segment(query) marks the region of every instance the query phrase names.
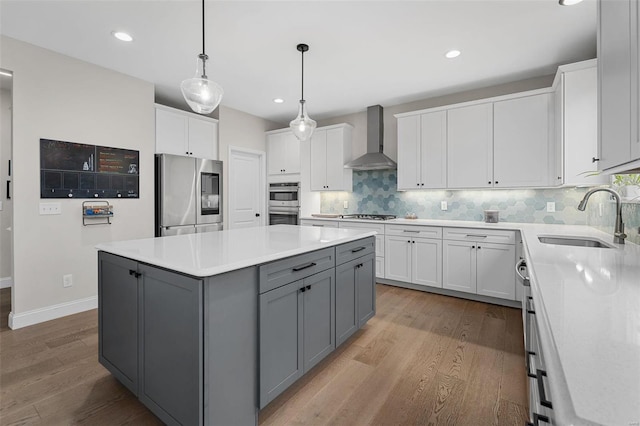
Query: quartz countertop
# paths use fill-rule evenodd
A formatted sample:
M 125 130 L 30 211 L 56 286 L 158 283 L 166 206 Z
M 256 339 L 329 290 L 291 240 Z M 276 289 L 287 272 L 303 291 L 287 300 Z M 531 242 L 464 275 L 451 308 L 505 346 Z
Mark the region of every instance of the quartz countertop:
M 105 243 L 95 246 L 99 250 L 197 277 L 205 277 L 260 264 L 348 242 L 375 235 L 373 231 L 347 229 L 302 227 L 290 225 L 268 226 L 228 230 L 213 232 Z
M 640 425 L 640 246 L 628 242 L 624 245 L 614 244 L 612 235 L 587 226 L 516 223 L 501 222 L 493 223 L 465 221 L 416 219 L 399 219 L 367 222 L 374 223 L 491 229 L 516 230 L 521 233 L 531 286 L 544 359 L 549 373 L 545 384 L 553 402 L 556 425 Z M 586 237 L 597 239 L 615 248 L 597 248 L 556 245 L 541 243 L 537 237 L 544 235 Z M 349 220 L 311 218 L 317 220 Z

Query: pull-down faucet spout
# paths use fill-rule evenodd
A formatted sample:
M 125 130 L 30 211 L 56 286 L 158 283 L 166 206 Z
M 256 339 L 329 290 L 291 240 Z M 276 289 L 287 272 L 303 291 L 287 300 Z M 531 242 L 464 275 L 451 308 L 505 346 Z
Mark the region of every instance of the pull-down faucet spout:
M 595 188 L 588 191 L 580 202 L 577 208 L 581 211 L 584 211 L 587 205 L 588 200 L 592 194 L 599 191 L 603 191 L 611 193 L 614 197 L 616 202 L 616 220 L 614 232 L 614 242 L 618 244 L 624 244 L 627 236 L 624 232 L 624 224 L 622 220 L 621 207 L 621 200 L 619 194 L 615 191 L 609 188 Z

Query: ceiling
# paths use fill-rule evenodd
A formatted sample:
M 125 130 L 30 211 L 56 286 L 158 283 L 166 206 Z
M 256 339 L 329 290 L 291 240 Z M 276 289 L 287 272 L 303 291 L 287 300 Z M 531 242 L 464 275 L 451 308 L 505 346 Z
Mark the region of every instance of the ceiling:
M 305 96 L 310 116 L 320 119 L 361 111 L 374 104 L 388 106 L 491 85 L 554 73 L 558 65 L 593 58 L 596 54 L 596 0 L 587 0 L 572 7 L 560 6 L 556 0 L 306 1 L 206 1 L 206 53 L 210 56 L 206 74 L 224 88 L 223 105 L 284 124 L 295 117 L 300 96 L 301 60 L 295 45 L 301 42 L 309 44 L 310 50 L 305 55 Z M 154 83 L 157 101 L 188 109 L 178 87 L 182 80 L 194 76 L 201 47 L 201 4 L 198 0 L 132 1 L 108 0 L 1 0 L 0 5 L 0 33 Z M 113 30 L 125 30 L 135 38 L 131 43 L 120 42 L 110 35 Z M 463 53 L 456 59 L 445 59 L 444 53 L 455 48 Z M 286 101 L 276 105 L 272 100 L 278 97 Z

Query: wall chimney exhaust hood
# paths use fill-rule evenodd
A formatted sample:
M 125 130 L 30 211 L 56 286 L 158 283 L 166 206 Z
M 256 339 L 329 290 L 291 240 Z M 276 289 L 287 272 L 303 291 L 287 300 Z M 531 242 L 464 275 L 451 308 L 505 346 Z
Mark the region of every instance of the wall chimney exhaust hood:
M 356 170 L 376 170 L 397 169 L 397 164 L 383 153 L 383 108 L 379 105 L 367 107 L 367 153 L 351 161 L 343 167 Z

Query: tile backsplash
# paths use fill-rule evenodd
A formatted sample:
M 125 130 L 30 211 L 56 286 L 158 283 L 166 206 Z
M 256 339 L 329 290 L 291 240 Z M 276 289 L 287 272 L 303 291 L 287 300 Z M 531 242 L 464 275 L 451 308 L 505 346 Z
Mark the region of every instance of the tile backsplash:
M 482 221 L 485 210 L 499 210 L 500 222 L 511 222 L 569 224 L 594 226 L 607 232 L 612 232 L 615 221 L 615 204 L 606 193 L 597 193 L 591 197 L 587 211 L 583 213 L 576 208 L 588 188 L 521 189 L 515 190 L 500 189 L 486 190 L 441 190 L 397 191 L 397 177 L 395 169 L 381 171 L 353 171 L 353 192 L 326 192 L 321 194 L 321 212 L 345 214 L 354 213 L 393 214 L 402 218 L 408 213 L 415 213 L 419 218 L 432 219 Z M 623 203 L 623 215 L 629 240 L 640 244 L 638 229 L 640 225 L 640 205 L 632 203 Z M 547 202 L 555 202 L 555 212 L 547 212 Z M 441 201 L 446 201 L 447 210 L 441 210 Z M 348 209 L 343 208 L 345 200 L 348 204 Z

